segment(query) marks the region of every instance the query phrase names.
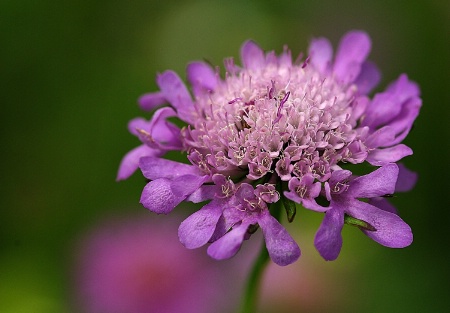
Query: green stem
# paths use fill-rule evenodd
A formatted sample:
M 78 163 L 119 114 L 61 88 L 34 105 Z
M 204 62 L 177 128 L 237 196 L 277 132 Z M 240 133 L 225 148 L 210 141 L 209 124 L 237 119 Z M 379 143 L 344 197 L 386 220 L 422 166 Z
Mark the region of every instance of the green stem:
M 249 277 L 241 306 L 240 313 L 252 313 L 257 312 L 256 309 L 262 275 L 263 272 L 269 260 L 269 255 L 265 245 L 263 245 L 260 253 L 254 265 Z
M 268 263 L 270 259 L 269 254 L 265 245 L 263 244 L 260 252 L 254 264 L 247 283 L 243 299 L 241 304 L 241 308 L 240 313 L 253 313 L 257 312 L 256 310 L 261 282 L 263 272 Z M 272 216 L 280 222 L 282 209 L 283 204 L 279 201 L 271 204 Z

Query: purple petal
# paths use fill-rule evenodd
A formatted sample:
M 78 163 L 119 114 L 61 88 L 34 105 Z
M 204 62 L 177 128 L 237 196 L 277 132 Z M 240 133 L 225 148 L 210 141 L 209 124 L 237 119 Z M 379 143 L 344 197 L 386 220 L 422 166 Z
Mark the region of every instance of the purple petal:
M 371 149 L 382 147 L 386 147 L 391 146 L 395 138 L 395 133 L 393 129 L 389 126 L 385 126 L 377 130 L 373 133 L 367 137 L 366 141 L 364 142 L 367 147 Z
M 222 214 L 223 206 L 227 203 L 223 201 L 214 200 L 201 209 L 191 215 L 180 224 L 178 231 L 178 235 L 181 243 L 188 249 L 194 249 L 202 246 L 207 243 L 213 234 L 219 219 Z
M 151 180 L 154 180 L 160 178 L 174 179 L 174 178 L 185 175 L 192 175 L 201 176 L 202 173 L 200 171 L 196 166 L 186 164 L 164 159 L 152 157 L 142 157 L 139 162 L 139 166 L 144 176 L 145 177 Z
M 364 221 L 368 223 L 376 229 L 376 231 L 361 230 L 370 238 L 382 245 L 393 248 L 402 248 L 411 244 L 413 240 L 413 235 L 409 226 L 397 215 L 377 208 L 367 203 L 355 200 L 345 208 L 347 213 L 353 217 Z
M 352 174 L 351 171 L 347 170 L 335 170 L 337 171 L 333 171 L 329 180 L 330 185 L 334 185 L 338 183 L 338 182 L 342 182 L 350 178 L 351 174 Z
M 217 76 L 213 70 L 210 66 L 203 62 L 193 62 L 188 65 L 187 70 L 187 77 L 193 86 L 194 92 L 197 96 L 202 90 L 212 91 L 216 88 L 217 84 Z
M 193 122 L 192 114 L 193 106 L 192 98 L 183 82 L 175 72 L 171 71 L 166 71 L 157 77 L 157 83 L 160 88 L 162 93 L 169 103 L 177 110 L 179 118 L 189 123 Z
M 327 211 L 323 220 L 316 234 L 314 242 L 316 248 L 320 254 L 324 259 L 328 261 L 335 260 L 338 256 L 340 252 L 343 242 L 341 233 L 344 223 L 344 215 L 343 211 L 340 207 L 336 207 Z
M 313 39 L 309 47 L 310 63 L 316 68 L 317 68 L 320 73 L 325 74 L 327 70 L 331 65 L 331 62 L 333 51 L 331 43 L 325 38 L 316 38 L 318 39 Z
M 165 178 L 159 178 L 161 179 L 154 180 L 148 183 L 144 188 L 140 199 L 140 203 L 146 208 L 155 213 L 160 214 L 167 214 L 171 212 L 177 205 L 183 201 L 185 197 L 176 195 L 173 192 L 171 186 L 172 181 Z
M 346 194 L 346 195 L 356 198 L 371 198 L 381 196 L 388 194 L 393 194 L 395 190 L 395 186 L 397 179 L 399 170 L 397 164 L 387 164 L 371 173 L 357 178 L 350 182 L 350 185 Z
M 239 250 L 241 246 L 248 228 L 249 224 L 247 223 L 243 223 L 238 226 L 233 228 L 227 233 L 209 246 L 207 250 L 208 255 L 215 259 L 220 260 L 227 259 L 233 257 Z
M 398 192 L 405 192 L 410 191 L 414 187 L 416 183 L 418 178 L 418 174 L 417 173 L 410 170 L 400 163 L 399 165 L 398 163 L 399 169 L 399 173 L 397 182 L 395 187 L 395 191 Z
M 419 114 L 420 108 L 422 104 L 422 99 L 414 97 L 412 98 L 404 104 L 402 109 L 400 113 L 394 119 L 389 122 L 389 126 L 395 131 L 396 137 L 392 144 L 396 144 L 401 142 L 407 135 L 411 129 L 415 120 Z
M 401 144 L 388 148 L 376 149 L 370 152 L 366 160 L 372 165 L 379 166 L 398 161 L 406 156 L 414 154 L 410 148 L 403 144 Z
M 256 70 L 264 67 L 265 65 L 265 60 L 264 51 L 254 42 L 250 40 L 251 41 L 246 41 L 243 45 L 241 49 L 241 57 L 244 67 L 251 70 Z
M 147 120 L 141 117 L 139 117 L 132 119 L 128 124 L 128 129 L 130 133 L 138 137 L 139 137 L 139 134 L 138 129 L 141 129 L 146 131 L 149 132 L 150 130 L 151 121 L 147 121 Z
M 360 72 L 362 63 L 364 62 L 371 48 L 371 42 L 369 37 L 365 32 L 359 31 L 353 31 L 346 34 L 341 40 L 337 52 L 333 70 L 334 70 L 335 75 L 345 83 L 350 83 L 356 79 Z
M 171 186 L 173 193 L 177 196 L 186 197 L 194 192 L 199 189 L 200 186 L 208 180 L 208 175 L 203 176 L 191 175 L 184 175 L 175 178 L 172 182 Z
M 149 128 L 149 132 L 156 145 L 161 148 L 164 148 L 168 150 L 182 150 L 182 144 L 180 138 L 180 129 L 173 124 L 167 121 L 167 118 L 177 116 L 176 112 L 172 108 L 168 107 L 164 107 L 156 111 L 153 116 L 150 123 Z
M 405 74 L 401 74 L 398 79 L 389 85 L 386 91 L 391 94 L 395 94 L 398 96 L 398 100 L 399 102 L 403 102 L 412 97 L 419 97 L 420 95 L 420 89 L 416 83 L 414 82 L 409 80 L 407 75 Z
M 375 64 L 369 61 L 367 61 L 362 64 L 360 72 L 354 83 L 358 86 L 358 90 L 360 94 L 365 95 L 369 93 L 373 88 L 377 86 L 381 78 L 381 74 L 379 70 Z
M 123 158 L 120 164 L 116 180 L 123 180 L 128 178 L 137 170 L 139 163 L 140 158 L 146 156 L 150 156 L 155 157 L 162 156 L 163 152 L 159 150 L 150 148 L 146 145 L 140 145 L 127 153 Z
M 139 107 L 143 110 L 148 111 L 150 111 L 162 105 L 167 102 L 164 96 L 161 92 L 156 92 L 152 93 L 147 93 L 141 96 L 138 100 Z
M 194 203 L 198 203 L 213 199 L 214 198 L 216 194 L 221 194 L 221 186 L 213 185 L 203 185 L 190 195 L 187 197 L 186 201 L 190 201 Z
M 380 197 L 376 197 L 378 198 L 372 198 L 368 203 L 382 210 L 395 214 L 397 214 L 397 210 L 387 199 Z
M 286 266 L 296 261 L 300 257 L 301 253 L 300 249 L 297 244 L 284 227 L 267 211 L 262 213 L 258 221 L 258 223 L 262 229 L 267 249 L 271 259 L 275 263 L 281 266 Z
M 408 80 L 407 76 L 403 74 L 393 83 L 389 86 L 385 92 L 376 94 L 373 100 L 367 108 L 365 117 L 361 124 L 364 126 L 368 126 L 375 129 L 390 122 L 392 120 L 399 114 L 402 109 L 404 102 L 411 98 L 417 98 L 419 94 L 419 90 L 417 84 Z

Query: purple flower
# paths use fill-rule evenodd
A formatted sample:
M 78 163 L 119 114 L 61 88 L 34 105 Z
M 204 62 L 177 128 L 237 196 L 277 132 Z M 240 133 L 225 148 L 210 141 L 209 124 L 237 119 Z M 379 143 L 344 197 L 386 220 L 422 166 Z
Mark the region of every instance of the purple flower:
M 380 209 L 368 203 L 358 200 L 364 198 L 373 198 L 393 194 L 395 189 L 395 184 L 398 174 L 398 166 L 395 164 L 388 164 L 367 175 L 362 176 L 355 178 L 351 178 L 351 172 L 343 170 L 333 172 L 329 182 L 325 183 L 325 189 L 326 197 L 330 204 L 325 214 L 325 217 L 315 237 L 315 246 L 323 258 L 327 260 L 332 260 L 336 259 L 341 249 L 342 243 L 341 231 L 344 224 L 345 215 L 349 216 L 358 227 L 369 237 L 375 241 L 385 246 L 393 248 L 402 248 L 410 245 L 413 239 L 412 233 L 410 227 L 398 216 L 385 210 Z
M 366 60 L 371 48 L 370 38 L 363 31 L 351 31 L 342 38 L 334 58 L 331 43 L 325 38 L 314 39 L 309 48 L 309 57 L 292 62 L 291 53 L 286 47 L 279 56 L 272 52 L 265 53 L 254 41 L 246 41 L 241 49 L 242 66 L 238 66 L 231 57 L 224 62 L 226 73 L 222 79 L 218 70 L 203 62 L 193 62 L 187 66 L 187 78 L 191 86 L 192 96 L 177 74 L 171 71 L 164 72 L 156 77 L 160 91 L 144 95 L 139 101 L 143 110 L 151 110 L 168 102 L 168 107 L 159 108 L 149 125 L 134 128 L 144 145 L 123 160 L 119 178 L 128 176 L 138 163 L 145 177 L 150 180 L 141 195 L 141 203 L 152 212 L 167 214 L 183 201 L 210 202 L 182 222 L 179 231 L 180 240 L 187 248 L 196 248 L 211 242 L 207 252 L 215 259 L 231 258 L 256 229 L 261 228 L 270 255 L 275 263 L 285 265 L 294 262 L 300 255 L 300 249 L 279 222 L 280 201 L 285 208 L 290 222 L 295 217 L 296 203 L 308 209 L 326 214 L 316 245 L 326 259 L 335 258 L 339 252 L 342 239 L 340 233 L 344 220 L 371 226 L 363 230 L 368 236 L 386 246 L 406 246 L 406 239 L 400 244 L 385 238 L 388 230 L 408 238 L 410 230 L 390 216 L 380 219 L 380 213 L 371 205 L 354 199 L 362 189 L 366 194 L 372 187 L 364 177 L 384 172 L 389 168 L 393 172 L 384 178 L 385 186 L 395 186 L 397 178 L 393 163 L 412 153 L 411 149 L 401 142 L 409 132 L 421 106 L 418 86 L 403 75 L 383 92 L 370 99 L 369 94 L 381 79 L 377 66 Z M 350 177 L 351 171 L 342 169 L 365 162 L 382 168 L 360 178 Z M 188 164 L 161 159 L 168 150 L 186 150 Z M 186 124 L 181 130 L 166 120 L 175 117 Z M 350 181 L 354 184 L 365 181 L 367 185 L 342 189 Z M 320 204 L 325 198 L 331 203 L 328 207 Z M 375 191 L 369 199 L 380 199 Z
M 230 293 L 231 285 L 239 281 L 239 272 L 232 263 L 224 264 L 220 268 L 202 254 L 190 252 L 182 247 L 177 240 L 174 223 L 162 223 L 146 219 L 141 216 L 109 219 L 99 224 L 83 237 L 76 250 L 76 261 L 74 274 L 76 291 L 75 311 L 89 313 L 107 312 L 112 313 L 165 313 L 188 312 L 192 313 L 227 312 L 233 311 L 239 293 Z

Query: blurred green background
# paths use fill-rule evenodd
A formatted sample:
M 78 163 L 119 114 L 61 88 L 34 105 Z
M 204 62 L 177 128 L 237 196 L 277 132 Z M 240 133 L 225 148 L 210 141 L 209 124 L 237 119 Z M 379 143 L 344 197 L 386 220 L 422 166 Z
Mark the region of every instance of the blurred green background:
M 122 156 L 139 142 L 126 131 L 127 122 L 136 116 L 147 116 L 138 109 L 136 100 L 142 93 L 156 90 L 154 79 L 157 72 L 172 68 L 183 77 L 186 64 L 191 60 L 204 59 L 221 66 L 223 57 L 236 56 L 244 40 L 252 38 L 265 49 L 280 52 L 286 43 L 295 55 L 306 50 L 310 39 L 315 36 L 327 36 L 335 46 L 345 32 L 352 29 L 365 29 L 372 37 L 373 47 L 370 59 L 378 65 L 383 75 L 379 91 L 405 71 L 422 88 L 423 108 L 406 142 L 414 149 L 414 155 L 404 160 L 406 165 L 420 174 L 415 190 L 393 199 L 401 215 L 413 228 L 415 242 L 404 250 L 394 250 L 378 246 L 354 229 L 344 231 L 344 249 L 336 262 L 323 262 L 313 247 L 313 237 L 321 218 L 309 212 L 301 212 L 290 229 L 299 229 L 298 241 L 304 253 L 297 267 L 313 265 L 313 271 L 297 279 L 305 301 L 304 312 L 312 312 L 328 301 L 333 305 L 333 312 L 445 312 L 450 308 L 449 291 L 450 204 L 448 179 L 450 98 L 449 94 L 450 52 L 450 2 L 445 0 L 375 1 L 296 1 L 292 0 L 262 1 L 216 0 L 194 1 L 129 1 L 83 0 L 61 1 L 1 0 L 0 5 L 1 148 L 0 243 L 0 313 L 33 312 L 70 312 L 72 249 L 79 236 L 100 218 L 111 213 L 141 211 L 138 201 L 145 180 L 137 173 L 126 182 L 115 183 L 115 175 Z M 290 311 L 303 312 L 301 303 Z M 289 267 L 283 270 L 286 277 L 294 270 Z M 265 301 L 264 307 L 269 311 L 272 304 Z

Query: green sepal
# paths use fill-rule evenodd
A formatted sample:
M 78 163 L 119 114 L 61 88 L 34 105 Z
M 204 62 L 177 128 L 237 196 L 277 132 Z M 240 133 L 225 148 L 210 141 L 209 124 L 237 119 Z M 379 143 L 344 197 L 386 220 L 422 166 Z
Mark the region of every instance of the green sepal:
M 294 220 L 296 213 L 296 203 L 291 200 L 287 198 L 283 195 L 281 195 L 283 205 L 286 211 L 288 221 L 291 222 Z
M 376 227 L 375 229 L 373 226 L 366 222 L 352 217 L 346 214 L 345 213 L 344 219 L 344 223 L 353 226 L 355 226 L 364 230 L 372 231 L 376 231 Z
M 281 201 L 279 201 L 285 209 L 286 210 L 287 218 L 290 223 L 294 220 L 296 213 L 296 203 L 291 200 L 285 197 L 283 193 L 283 190 L 288 190 L 288 186 L 287 182 L 281 181 L 280 180 L 277 184 L 277 189 L 280 195 Z

